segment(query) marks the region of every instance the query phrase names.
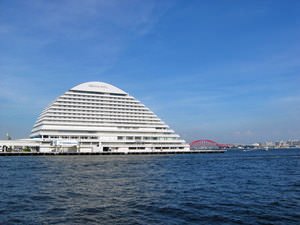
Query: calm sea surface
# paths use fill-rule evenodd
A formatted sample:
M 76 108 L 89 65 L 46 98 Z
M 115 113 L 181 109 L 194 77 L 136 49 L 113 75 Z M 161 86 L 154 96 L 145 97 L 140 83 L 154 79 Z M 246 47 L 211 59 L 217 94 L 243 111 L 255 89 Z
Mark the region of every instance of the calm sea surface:
M 148 224 L 283 224 L 300 224 L 300 150 L 272 150 L 268 151 L 245 152 L 234 151 L 221 154 L 209 154 L 124 156 L 78 156 L 0 157 L 0 224 Z

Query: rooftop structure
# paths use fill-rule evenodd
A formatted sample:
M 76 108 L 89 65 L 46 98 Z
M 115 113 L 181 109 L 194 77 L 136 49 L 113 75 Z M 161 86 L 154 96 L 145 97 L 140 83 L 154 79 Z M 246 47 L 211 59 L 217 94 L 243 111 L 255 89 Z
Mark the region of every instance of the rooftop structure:
M 40 152 L 64 151 L 87 152 L 95 152 L 110 151 L 119 152 L 142 151 L 180 151 L 189 150 L 189 145 L 183 140 L 148 108 L 136 99 L 117 87 L 101 82 L 86 82 L 78 85 L 72 88 L 59 97 L 47 107 L 42 112 L 33 127 L 30 137 L 41 141 Z

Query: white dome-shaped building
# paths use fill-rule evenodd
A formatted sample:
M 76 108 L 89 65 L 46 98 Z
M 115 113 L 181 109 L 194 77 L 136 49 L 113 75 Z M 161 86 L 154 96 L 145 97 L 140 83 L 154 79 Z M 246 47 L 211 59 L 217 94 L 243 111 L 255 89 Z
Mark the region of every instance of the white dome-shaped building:
M 32 129 L 31 138 L 38 138 L 42 140 L 42 144 L 40 147 L 40 152 L 61 151 L 96 152 L 107 151 L 122 152 L 139 151 L 143 152 L 168 151 L 178 151 L 189 150 L 189 145 L 183 140 L 149 109 L 139 101 L 122 90 L 109 84 L 101 82 L 87 82 L 74 87 L 59 97 L 42 112 Z

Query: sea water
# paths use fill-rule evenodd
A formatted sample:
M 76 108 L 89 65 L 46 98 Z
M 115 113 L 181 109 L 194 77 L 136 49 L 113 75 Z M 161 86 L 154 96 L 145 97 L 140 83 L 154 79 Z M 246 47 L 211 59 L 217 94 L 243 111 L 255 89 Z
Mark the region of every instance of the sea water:
M 300 150 L 244 151 L 229 151 L 223 154 L 138 155 L 110 156 L 30 156 L 0 157 L 0 224 L 148 224 L 296 224 L 300 224 Z

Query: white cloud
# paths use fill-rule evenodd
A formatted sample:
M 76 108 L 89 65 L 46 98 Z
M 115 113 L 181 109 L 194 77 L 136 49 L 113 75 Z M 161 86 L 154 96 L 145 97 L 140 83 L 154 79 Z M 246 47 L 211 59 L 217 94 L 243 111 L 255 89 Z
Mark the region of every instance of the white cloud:
M 167 2 L 163 3 L 159 1 L 145 1 L 129 0 L 119 1 L 113 0 L 109 1 L 81 0 L 65 0 L 61 1 L 27 1 L 22 13 L 28 16 L 28 18 L 24 18 L 24 22 L 20 21 L 14 24 L 20 29 L 30 29 L 38 31 L 42 33 L 47 33 L 50 39 L 63 37 L 72 40 L 95 38 L 100 38 L 106 36 L 113 38 L 114 35 L 119 35 L 127 32 L 134 36 L 146 34 L 172 4 Z M 26 27 L 20 27 L 25 21 Z M 45 38 L 36 34 L 33 36 Z M 100 37 L 95 37 L 95 35 L 100 35 Z
M 173 3 L 168 1 L 157 1 L 153 0 L 145 1 L 130 0 L 118 1 L 115 0 L 109 1 L 88 0 L 37 1 L 30 0 L 22 3 L 15 3 L 17 7 L 11 7 L 9 11 L 0 15 L 0 32 L 5 35 L 0 36 L 1 45 L 5 46 L 8 50 L 0 52 L 0 61 L 5 63 L 0 64 L 0 74 L 8 74 L 16 68 L 26 65 L 27 70 L 34 69 L 41 69 L 41 67 L 64 67 L 71 71 L 74 64 L 85 67 L 92 71 L 98 71 L 103 72 L 111 68 L 116 62 L 132 41 L 150 32 L 156 25 L 163 14 L 171 7 Z M 7 19 L 7 17 L 11 17 L 15 15 L 14 19 Z

